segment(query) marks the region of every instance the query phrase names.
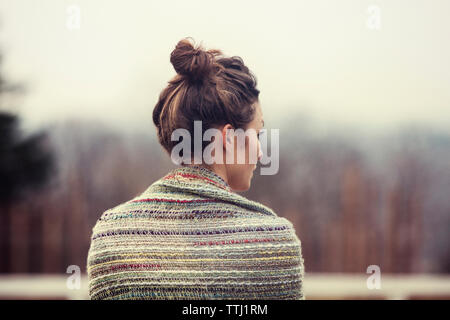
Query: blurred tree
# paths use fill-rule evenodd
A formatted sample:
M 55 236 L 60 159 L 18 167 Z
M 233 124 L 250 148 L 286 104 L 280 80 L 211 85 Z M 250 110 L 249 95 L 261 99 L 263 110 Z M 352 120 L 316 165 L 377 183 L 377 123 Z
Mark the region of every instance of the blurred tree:
M 34 190 L 45 184 L 51 174 L 53 166 L 53 160 L 52 153 L 48 147 L 48 141 L 45 133 L 39 132 L 29 136 L 25 136 L 20 132 L 18 116 L 9 112 L 1 111 L 5 108 L 3 97 L 12 93 L 15 94 L 23 90 L 21 86 L 8 84 L 0 73 L 0 258 L 0 272 L 8 272 L 10 265 L 10 224 L 11 206 L 13 202 L 23 199 L 29 191 Z
M 0 203 L 4 204 L 18 199 L 22 197 L 31 189 L 37 188 L 46 182 L 52 167 L 52 156 L 45 145 L 46 137 L 45 133 L 40 132 L 25 138 L 21 137 L 18 124 L 18 116 L 0 111 Z

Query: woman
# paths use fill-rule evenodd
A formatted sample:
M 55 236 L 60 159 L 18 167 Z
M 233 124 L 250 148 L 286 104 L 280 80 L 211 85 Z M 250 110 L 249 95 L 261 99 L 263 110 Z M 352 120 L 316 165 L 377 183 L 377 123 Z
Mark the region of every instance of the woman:
M 206 51 L 193 45 L 190 39 L 183 39 L 175 47 L 170 60 L 177 73 L 162 92 L 153 112 L 153 118 L 161 144 L 170 155 L 178 142 L 172 138 L 177 128 L 194 135 L 194 121 L 201 121 L 202 133 L 213 128 L 218 132 L 211 140 L 216 147 L 211 154 L 213 161 L 198 163 L 198 152 L 191 157 L 184 150 L 182 166 L 173 170 L 150 186 L 140 195 L 103 213 L 93 229 L 87 264 L 90 298 L 95 299 L 304 299 L 302 283 L 304 268 L 300 242 L 291 223 L 284 218 L 279 217 L 268 207 L 240 196 L 235 191 L 248 190 L 256 165 L 249 155 L 255 146 L 260 159 L 262 150 L 256 135 L 246 135 L 244 144 L 235 143 L 236 137 L 229 134 L 231 128 L 259 132 L 263 125 L 262 112 L 259 104 L 255 78 L 239 57 L 225 57 L 217 50 Z M 238 152 L 244 153 L 245 161 L 237 161 Z M 208 141 L 202 141 L 201 152 L 209 145 Z M 224 159 L 231 154 L 231 161 Z M 195 148 L 193 138 L 190 145 Z

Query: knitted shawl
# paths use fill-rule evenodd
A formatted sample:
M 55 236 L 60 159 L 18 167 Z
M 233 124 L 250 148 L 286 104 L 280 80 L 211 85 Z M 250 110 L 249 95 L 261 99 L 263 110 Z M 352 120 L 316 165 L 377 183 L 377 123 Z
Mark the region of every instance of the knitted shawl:
M 302 282 L 304 273 L 304 267 L 300 242 L 291 223 L 287 219 L 277 216 L 270 208 L 234 193 L 223 179 L 209 169 L 197 167 L 178 167 L 148 187 L 143 193 L 128 201 L 103 212 L 93 228 L 87 262 L 90 299 L 182 299 L 186 300 L 213 299 L 304 299 Z

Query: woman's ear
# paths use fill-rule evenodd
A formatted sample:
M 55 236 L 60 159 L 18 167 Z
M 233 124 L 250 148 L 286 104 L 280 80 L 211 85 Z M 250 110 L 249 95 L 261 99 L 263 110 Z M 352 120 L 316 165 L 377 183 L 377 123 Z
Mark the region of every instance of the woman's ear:
M 222 129 L 222 136 L 224 149 L 225 149 L 232 144 L 233 138 L 233 126 L 232 128 L 231 124 L 226 124 Z

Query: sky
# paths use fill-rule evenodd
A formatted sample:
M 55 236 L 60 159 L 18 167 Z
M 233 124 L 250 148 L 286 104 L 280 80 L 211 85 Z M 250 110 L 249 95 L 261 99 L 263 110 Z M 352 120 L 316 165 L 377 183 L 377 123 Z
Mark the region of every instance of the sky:
M 354 126 L 384 130 L 410 123 L 417 123 L 450 130 L 450 0 L 400 0 L 378 1 L 351 0 L 277 1 L 225 1 L 71 0 L 0 0 L 0 48 L 4 56 L 2 70 L 8 80 L 24 84 L 28 92 L 20 99 L 19 108 L 26 126 L 37 127 L 59 120 L 71 118 L 98 119 L 123 128 L 147 129 L 152 126 L 151 114 L 160 92 L 175 74 L 168 58 L 179 39 L 190 36 L 207 48 L 221 49 L 225 55 L 239 55 L 257 77 L 261 104 L 266 124 L 272 119 L 288 118 L 293 114 L 303 114 L 325 126 Z M 78 27 L 76 10 L 80 10 Z

